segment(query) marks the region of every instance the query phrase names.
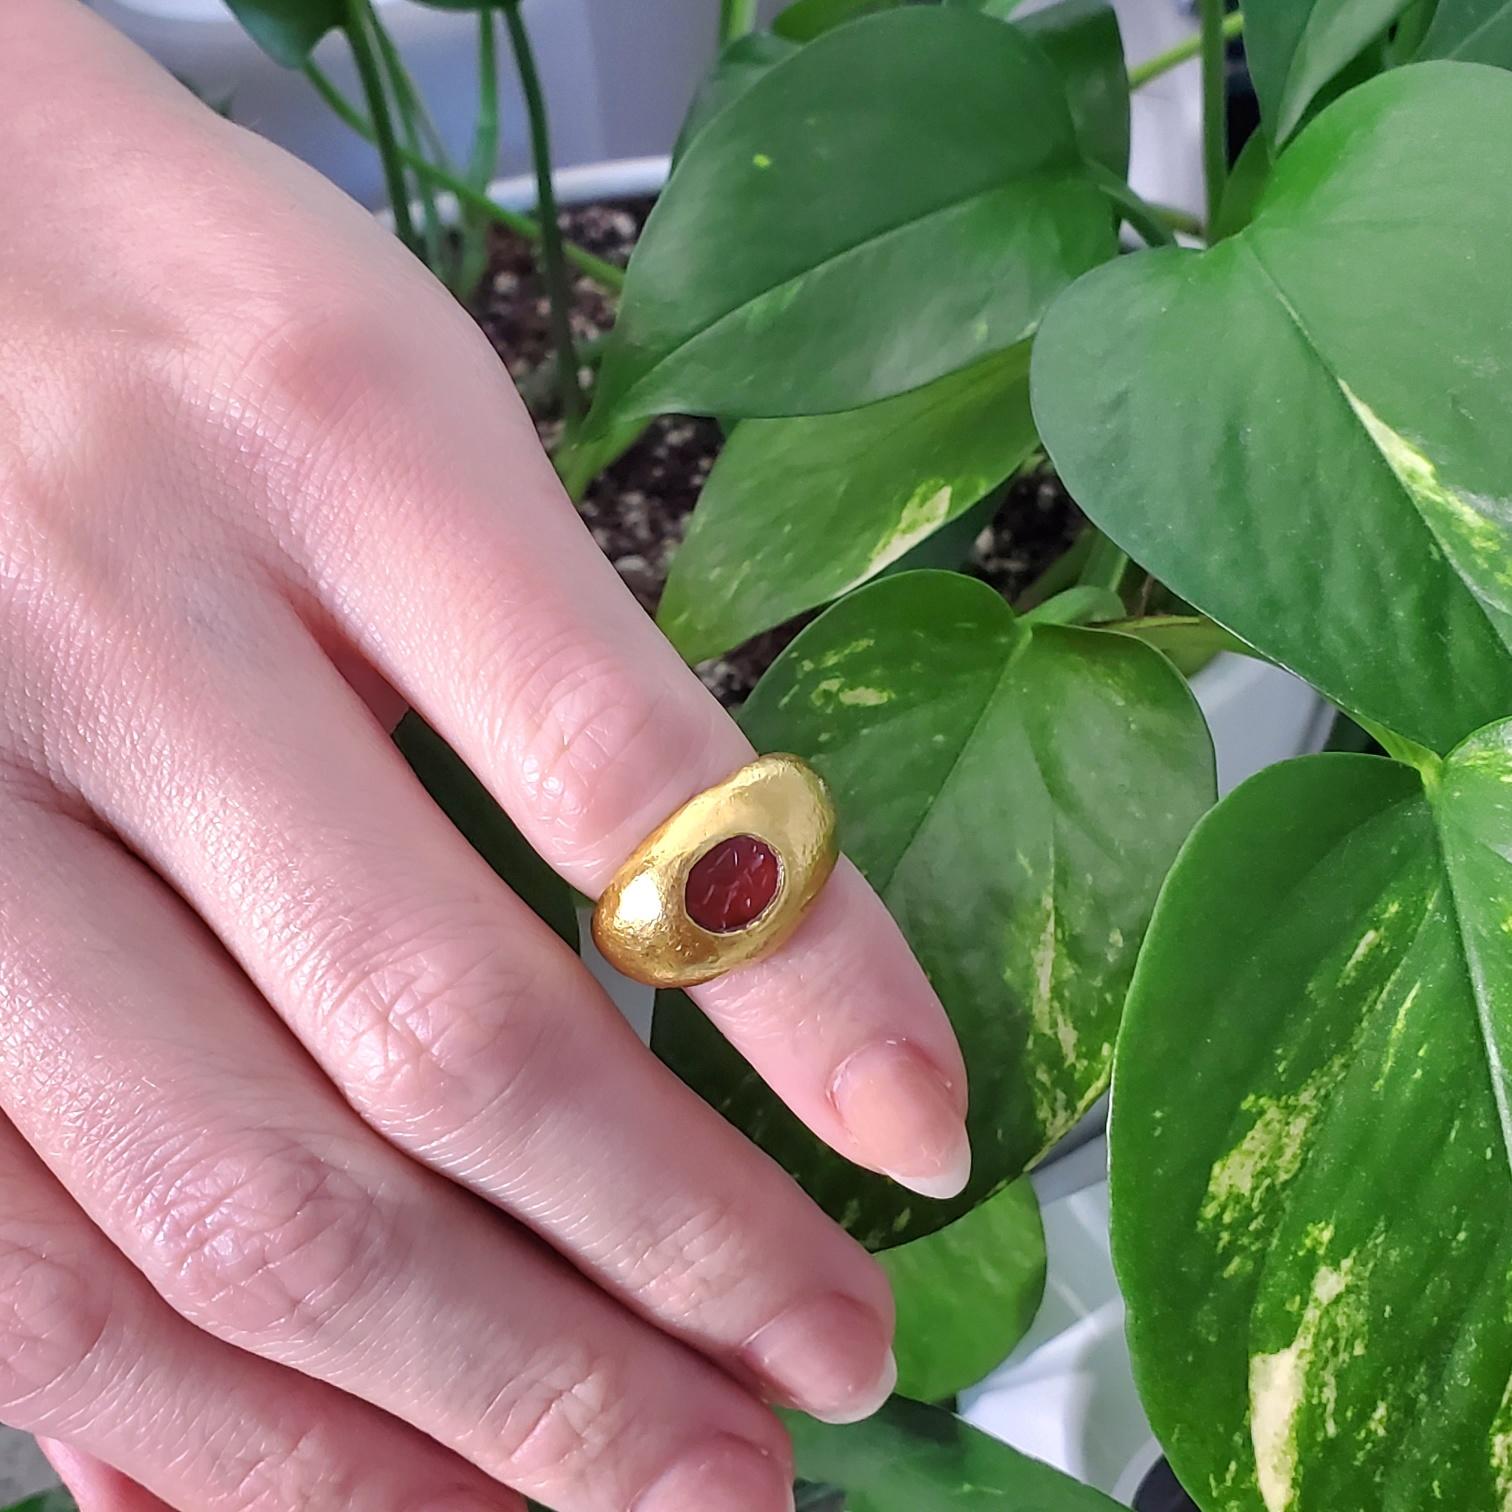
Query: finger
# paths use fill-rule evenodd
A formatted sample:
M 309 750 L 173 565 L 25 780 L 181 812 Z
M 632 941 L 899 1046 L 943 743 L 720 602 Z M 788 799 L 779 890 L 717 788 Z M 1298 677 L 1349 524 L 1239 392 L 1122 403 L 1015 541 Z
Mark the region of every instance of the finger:
M 37 1440 L 41 1451 L 77 1504 L 80 1512 L 173 1512 L 167 1504 L 105 1463 L 56 1440 L 42 1438 Z
M 640 1312 L 785 1402 L 835 1420 L 864 1415 L 884 1401 L 892 1385 L 890 1292 L 880 1268 L 779 1170 L 649 1056 L 577 960 L 498 881 L 431 803 L 294 615 L 247 608 L 256 651 L 204 667 L 193 653 L 176 657 L 172 681 L 148 684 L 164 753 L 113 762 L 111 779 L 88 784 L 134 848 L 175 881 L 366 1119 L 402 1147 L 517 1215 Z M 182 824 L 186 789 L 208 822 Z
M 306 577 L 296 586 L 329 608 L 344 632 L 445 736 L 493 791 L 535 847 L 572 883 L 595 896 L 643 837 L 693 794 L 729 775 L 752 755 L 743 736 L 641 612 L 568 504 L 500 368 L 462 315 L 416 285 L 413 315 L 426 340 L 395 339 L 382 367 L 405 375 L 388 393 L 371 383 L 354 403 L 347 364 L 357 356 L 371 373 L 388 338 L 371 311 L 360 337 L 326 327 L 320 343 L 288 343 L 264 364 L 262 388 L 286 469 L 270 505 Z M 825 927 L 780 954 L 760 974 L 760 1002 L 736 983 L 703 988 L 693 995 L 797 1114 L 843 1154 L 932 1195 L 958 1191 L 968 1177 L 964 1067 L 944 1013 L 879 900 L 854 874 L 831 888 Z M 847 977 L 823 965 L 824 982 L 845 981 L 844 993 L 820 1000 L 811 981 L 819 947 L 843 956 Z M 290 451 L 312 460 L 289 469 Z
M 167 1504 L 202 1512 L 260 1512 L 293 1507 L 319 1512 L 404 1512 L 423 1505 L 463 1512 L 501 1511 L 517 1503 L 479 1472 L 415 1432 L 352 1398 L 210 1338 L 173 1312 L 91 1223 L 7 1123 L 0 1121 L 0 1419 L 42 1436 L 42 1447 L 86 1512 L 148 1512 Z
M 787 1507 L 791 1458 L 782 1431 L 766 1410 L 710 1363 L 631 1316 L 524 1233 L 449 1183 L 408 1161 L 359 1122 L 178 900 L 107 838 L 22 807 L 6 814 L 0 838 L 17 871 L 0 877 L 0 990 L 11 1005 L 5 1056 L 0 1057 L 0 1102 L 59 1179 L 172 1306 L 214 1336 L 328 1382 L 402 1418 L 497 1478 L 568 1512 L 694 1512 L 689 1490 L 716 1460 L 751 1512 Z

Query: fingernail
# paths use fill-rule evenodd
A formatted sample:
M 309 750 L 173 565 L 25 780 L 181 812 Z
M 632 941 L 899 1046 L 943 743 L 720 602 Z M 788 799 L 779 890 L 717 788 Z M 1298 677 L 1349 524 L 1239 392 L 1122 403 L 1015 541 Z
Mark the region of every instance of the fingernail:
M 932 1199 L 958 1196 L 970 1177 L 971 1153 L 957 1092 L 932 1062 L 906 1041 L 892 1040 L 867 1046 L 842 1063 L 830 1088 L 832 1101 L 846 1128 L 872 1164 L 906 1188 Z
M 872 1414 L 888 1399 L 897 1381 L 897 1369 L 883 1322 L 875 1313 L 850 1297 L 835 1293 L 798 1304 L 758 1331 L 741 1351 L 748 1366 L 770 1384 L 786 1402 L 828 1423 L 854 1423 Z
M 633 1512 L 794 1512 L 793 1482 L 785 1466 L 759 1446 L 733 1436 L 720 1436 L 683 1458 L 657 1480 L 635 1501 Z

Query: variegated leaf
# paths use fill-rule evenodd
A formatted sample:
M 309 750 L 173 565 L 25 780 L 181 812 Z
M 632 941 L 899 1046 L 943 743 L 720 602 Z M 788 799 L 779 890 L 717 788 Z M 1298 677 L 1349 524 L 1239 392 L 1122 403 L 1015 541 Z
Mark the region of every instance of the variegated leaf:
M 1181 841 L 1214 794 L 1211 744 L 1188 688 L 1165 658 L 1129 636 L 1019 620 L 992 588 L 956 573 L 914 572 L 883 579 L 842 600 L 799 636 L 762 680 L 742 719 L 757 748 L 800 753 L 824 774 L 836 795 L 842 844 L 886 902 L 950 1012 L 965 1054 L 971 1087 L 972 1183 L 954 1202 L 929 1202 L 843 1161 L 808 1134 L 686 1000 L 670 993 L 659 1001 L 653 1045 L 684 1079 L 773 1154 L 835 1216 L 874 1249 L 890 1247 L 941 1228 L 1019 1174 L 1074 1122 L 1105 1086 L 1122 999 L 1156 891 Z
M 1512 1185 L 1508 1111 L 1512 1049 L 1512 722 L 1479 733 L 1425 774 L 1376 756 L 1318 756 L 1270 769 L 1236 791 L 1198 827 L 1163 892 L 1130 995 L 1115 1068 L 1111 1150 L 1114 1241 L 1142 1398 L 1177 1473 L 1206 1512 L 1503 1511 L 1512 1503 Z
M 1051 308 L 1035 345 L 1031 388 L 1040 433 L 1071 493 L 1099 526 L 1183 598 L 1347 707 L 1442 753 L 1478 727 L 1512 713 L 1512 343 L 1505 253 L 1512 239 L 1512 76 L 1477 64 L 1429 63 L 1398 69 L 1346 94 L 1304 131 L 1278 162 L 1249 225 L 1205 253 L 1171 250 L 1133 255 L 1087 277 Z
M 942 526 L 968 509 L 1018 467 L 1038 443 L 1029 410 L 1027 344 L 1021 344 L 911 392 L 856 410 L 827 416 L 745 422 L 736 428 L 710 475 L 668 579 L 657 617 L 661 628 L 690 661 L 713 656 L 794 615 L 829 601 L 878 574 Z

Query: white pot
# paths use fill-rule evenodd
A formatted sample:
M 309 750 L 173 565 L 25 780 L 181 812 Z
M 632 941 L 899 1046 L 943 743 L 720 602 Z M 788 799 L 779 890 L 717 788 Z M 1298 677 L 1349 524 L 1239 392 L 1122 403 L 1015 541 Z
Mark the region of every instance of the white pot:
M 171 70 L 211 104 L 305 160 L 366 205 L 378 204 L 383 196 L 383 174 L 374 148 L 343 125 L 300 73 L 279 67 L 247 36 L 221 0 L 90 0 L 92 7 Z M 573 163 L 602 158 L 607 146 L 590 20 L 591 0 L 525 0 L 524 11 L 551 112 L 553 150 L 558 162 Z M 405 0 L 376 0 L 388 27 L 426 99 L 454 159 L 466 162 L 477 112 L 477 17 L 432 8 Z M 529 162 L 527 120 L 505 46 L 500 48 L 501 165 L 522 170 Z M 330 35 L 317 50 L 316 58 L 349 98 L 361 99 L 357 76 L 343 38 Z

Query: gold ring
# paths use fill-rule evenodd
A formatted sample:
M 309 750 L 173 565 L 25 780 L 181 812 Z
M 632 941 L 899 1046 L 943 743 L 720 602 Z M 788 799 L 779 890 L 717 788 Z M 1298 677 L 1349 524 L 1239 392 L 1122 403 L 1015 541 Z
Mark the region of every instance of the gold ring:
M 688 801 L 646 839 L 616 873 L 595 907 L 591 931 L 600 951 L 621 973 L 659 987 L 689 987 L 771 954 L 791 936 L 832 870 L 838 855 L 835 810 L 822 777 L 792 754 L 764 755 Z

